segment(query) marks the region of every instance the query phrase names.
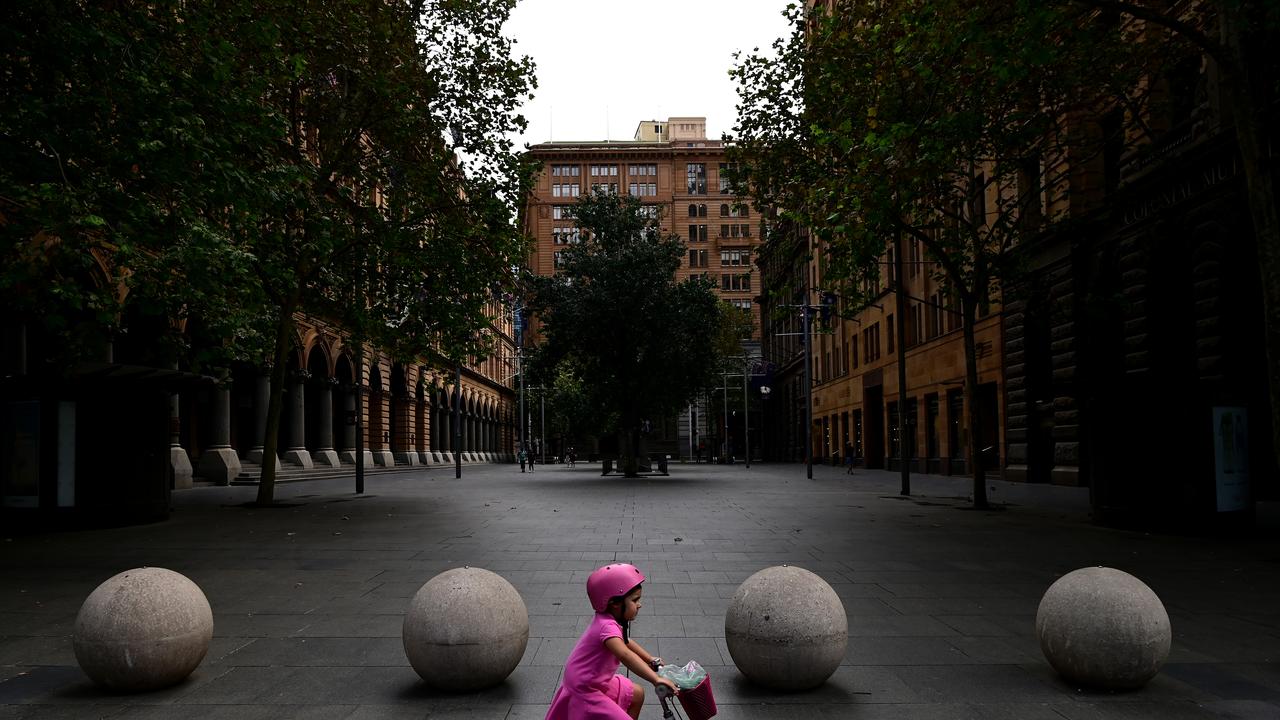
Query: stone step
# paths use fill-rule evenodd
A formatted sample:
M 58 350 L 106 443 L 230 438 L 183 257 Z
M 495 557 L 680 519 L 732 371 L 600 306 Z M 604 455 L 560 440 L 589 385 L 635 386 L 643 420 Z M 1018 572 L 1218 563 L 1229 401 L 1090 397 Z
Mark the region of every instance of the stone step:
M 309 469 L 291 465 L 283 464 L 277 469 L 276 482 L 283 483 L 351 476 L 355 474 L 355 465 L 345 464 L 338 467 L 317 466 Z M 445 469 L 452 468 L 454 464 L 408 465 L 397 465 L 390 467 L 375 464 L 364 469 L 367 475 L 420 471 L 436 468 Z M 241 472 L 230 484 L 235 485 L 258 485 L 263 468 L 255 463 L 243 462 Z M 475 465 L 488 463 L 464 462 L 463 465 Z

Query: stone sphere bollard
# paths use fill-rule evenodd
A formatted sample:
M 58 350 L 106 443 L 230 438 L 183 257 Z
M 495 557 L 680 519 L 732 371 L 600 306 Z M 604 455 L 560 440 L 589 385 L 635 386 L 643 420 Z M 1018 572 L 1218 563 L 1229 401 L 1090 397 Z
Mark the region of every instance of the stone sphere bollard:
M 98 685 L 116 692 L 137 692 L 162 688 L 182 681 L 198 666 L 208 651 L 213 631 L 213 619 L 209 602 L 198 586 L 184 575 L 163 568 L 143 567 L 122 572 L 101 583 L 83 603 L 76 618 L 73 633 L 74 652 L 81 669 Z
M 725 634 L 728 650 L 739 671 L 754 683 L 779 690 L 803 690 L 819 686 L 831 676 L 844 658 L 848 640 L 848 625 L 843 605 L 831 586 L 816 574 L 798 567 L 776 566 L 758 571 L 742 583 L 731 600 L 725 619 Z
M 1066 679 L 1087 686 L 1104 689 L 1130 689 L 1140 687 L 1157 674 L 1168 656 L 1171 642 L 1171 627 L 1167 612 L 1156 594 L 1144 583 L 1128 573 L 1107 567 L 1090 567 L 1069 572 L 1051 585 L 1041 600 L 1036 617 L 1036 631 L 1042 650 L 1052 667 Z
M 403 643 L 410 664 L 428 685 L 440 690 L 462 692 L 486 688 L 503 682 L 520 662 L 528 643 L 529 623 L 526 606 L 518 592 L 507 580 L 488 570 L 466 567 L 449 570 L 434 577 L 421 587 L 412 599 L 403 626 Z

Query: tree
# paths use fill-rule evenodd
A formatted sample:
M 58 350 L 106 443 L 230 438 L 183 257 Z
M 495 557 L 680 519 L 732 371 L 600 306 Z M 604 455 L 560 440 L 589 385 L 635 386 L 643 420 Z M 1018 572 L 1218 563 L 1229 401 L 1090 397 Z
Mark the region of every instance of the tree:
M 553 277 L 533 279 L 532 304 L 541 320 L 543 336 L 542 358 L 546 366 L 571 366 L 590 405 L 615 418 L 607 429 L 619 432 L 623 440 L 623 469 L 630 478 L 637 474 L 637 456 L 642 421 L 676 413 L 696 392 L 713 383 L 719 362 L 714 339 L 722 322 L 719 302 L 709 280 L 696 276 L 677 281 L 676 274 L 686 249 L 679 237 L 662 234 L 658 221 L 641 216 L 639 199 L 602 193 L 582 197 L 574 208 L 577 224 L 584 232 L 584 240 L 563 250 L 561 270 Z
M 505 135 L 524 123 L 513 110 L 530 84 L 531 62 L 510 58 L 511 42 L 499 34 L 512 0 L 433 0 L 404 4 L 349 1 L 319 3 L 300 14 L 291 2 L 259 9 L 244 22 L 266 27 L 266 42 L 255 49 L 271 90 L 264 99 L 285 131 L 269 150 L 279 178 L 260 233 L 243 239 L 251 249 L 276 327 L 264 454 L 273 456 L 278 430 L 286 361 L 291 351 L 294 313 L 301 309 L 336 319 L 358 339 L 370 341 L 403 358 L 440 356 L 451 367 L 479 354 L 487 324 L 486 308 L 508 280 L 523 244 L 510 220 L 525 177 Z M 268 463 L 260 480 L 258 503 L 271 503 L 275 469 Z
M 749 189 L 757 205 L 780 209 L 773 222 L 804 224 L 821 242 L 825 282 L 857 313 L 880 292 L 882 274 L 897 282 L 893 270 L 883 273 L 881 258 L 899 237 L 917 238 L 960 307 L 964 339 L 968 444 L 975 507 L 986 507 L 985 476 L 980 457 L 975 323 L 1002 283 L 1019 271 L 1012 249 L 1049 219 L 1041 208 L 1041 193 L 1062 180 L 1041 172 L 1070 151 L 1085 154 L 1086 139 L 1068 132 L 1067 118 L 1096 106 L 1126 86 L 1120 67 L 1099 84 L 1097 71 L 1112 64 L 1109 36 L 1081 20 L 1086 13 L 1044 7 L 1030 0 L 995 4 L 972 0 L 895 0 L 881 3 L 836 2 L 832 8 L 807 14 L 794 4 L 786 11 L 794 27 L 791 38 L 774 42 L 774 57 L 757 53 L 740 58 L 733 74 L 739 85 L 739 118 L 731 154 L 739 169 L 737 186 Z
M 1274 468 L 1280 470 L 1280 216 L 1275 175 L 1276 109 L 1280 99 L 1280 65 L 1274 52 L 1280 37 L 1280 4 L 1263 0 L 1205 0 L 1201 3 L 1164 5 L 1112 0 L 1058 0 L 1065 5 L 1081 7 L 1130 18 L 1165 31 L 1188 47 L 1206 55 L 1215 65 L 1236 138 L 1245 177 L 1247 199 L 1255 236 L 1263 304 L 1263 331 L 1267 360 Z
M 533 82 L 531 61 L 515 58 L 500 29 L 515 0 L 418 0 L 408 3 L 266 1 L 193 4 L 175 1 L 100 10 L 67 1 L 47 11 L 35 3 L 6 26 L 5 78 L 18 102 L 6 104 L 3 189 L 6 245 L 3 290 L 26 299 L 32 317 L 51 307 L 66 317 L 50 327 L 75 354 L 84 354 L 69 327 L 109 339 L 130 304 L 146 304 L 176 322 L 198 317 L 216 339 L 213 357 L 252 359 L 272 370 L 264 454 L 274 457 L 296 313 L 305 312 L 340 323 L 358 346 L 374 342 L 402 360 L 422 356 L 452 367 L 484 352 L 491 304 L 512 281 L 523 243 L 511 221 L 528 174 L 506 137 L 525 122 L 514 110 Z M 257 501 L 273 502 L 275 464 L 265 463 Z M 68 57 L 59 55 L 64 35 L 70 38 Z

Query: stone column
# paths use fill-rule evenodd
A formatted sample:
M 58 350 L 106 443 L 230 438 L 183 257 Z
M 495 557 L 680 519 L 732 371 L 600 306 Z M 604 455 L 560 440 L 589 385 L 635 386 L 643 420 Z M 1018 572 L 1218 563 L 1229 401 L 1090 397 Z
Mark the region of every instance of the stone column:
M 388 467 L 394 467 L 396 461 L 390 448 L 390 430 L 391 420 L 390 394 L 380 390 L 376 393 L 370 392 L 370 414 L 377 413 L 379 417 L 379 423 L 375 432 L 371 432 L 370 446 L 373 450 L 373 463 L 379 466 Z
M 270 377 L 264 374 L 257 377 L 255 381 L 255 420 L 253 440 L 253 444 L 245 457 L 246 461 L 262 465 L 267 422 L 268 407 L 270 399 Z M 280 468 L 278 457 L 274 458 L 276 469 Z
M 441 439 L 442 413 L 438 393 L 432 393 L 429 406 L 430 423 L 430 440 L 429 453 L 433 463 L 438 464 L 443 462 L 442 453 L 443 447 Z
M 337 453 L 333 446 L 333 388 L 336 383 L 335 379 L 324 379 L 321 384 L 318 395 L 320 406 L 318 436 L 318 447 L 313 457 L 314 464 L 337 467 L 341 464 Z
M 412 405 L 413 401 L 410 396 L 400 395 L 392 403 L 392 410 L 395 417 L 393 424 L 399 437 L 391 437 L 394 464 L 414 466 L 419 464 L 416 451 L 413 446 L 413 418 Z
M 343 413 L 343 443 L 344 449 L 341 453 L 341 462 L 355 465 L 356 426 L 353 420 L 354 415 L 357 410 L 356 398 L 357 394 L 356 387 L 342 387 Z
M 283 460 L 288 463 L 300 466 L 306 469 L 312 469 L 314 465 L 310 454 L 305 445 L 305 387 L 306 373 L 300 372 L 292 377 L 289 388 L 290 418 L 288 430 L 288 445 Z
M 430 439 L 430 406 L 426 399 L 416 400 L 417 414 L 417 440 L 416 447 L 421 464 L 432 465 Z
M 193 469 L 187 451 L 180 445 L 180 396 L 175 393 L 170 396 L 170 461 L 173 474 L 173 488 L 178 489 L 187 489 L 193 487 Z
M 212 444 L 201 453 L 199 464 L 199 476 L 218 485 L 228 485 L 241 472 L 241 463 L 236 453 L 230 444 L 230 414 L 231 396 L 229 383 L 215 387 L 213 395 L 212 422 Z
M 444 403 L 439 412 L 440 421 L 440 435 L 441 461 L 446 464 L 454 464 L 453 452 L 455 451 L 453 437 L 452 399 L 446 391 L 444 398 Z

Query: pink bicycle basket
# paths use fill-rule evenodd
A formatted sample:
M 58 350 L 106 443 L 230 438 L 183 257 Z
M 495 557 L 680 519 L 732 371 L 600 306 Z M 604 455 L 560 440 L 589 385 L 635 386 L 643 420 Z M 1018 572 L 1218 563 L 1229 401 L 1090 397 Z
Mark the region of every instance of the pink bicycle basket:
M 677 697 L 689 720 L 709 720 L 717 714 L 717 709 L 713 694 L 709 675 L 692 689 L 678 691 Z

